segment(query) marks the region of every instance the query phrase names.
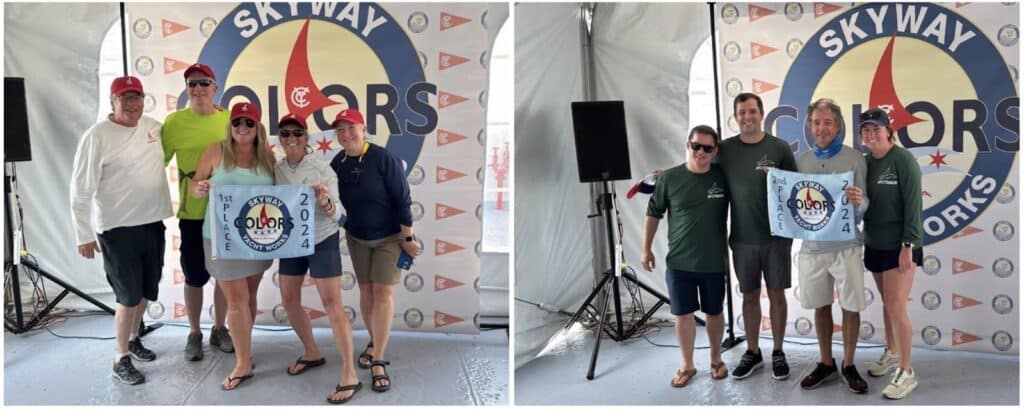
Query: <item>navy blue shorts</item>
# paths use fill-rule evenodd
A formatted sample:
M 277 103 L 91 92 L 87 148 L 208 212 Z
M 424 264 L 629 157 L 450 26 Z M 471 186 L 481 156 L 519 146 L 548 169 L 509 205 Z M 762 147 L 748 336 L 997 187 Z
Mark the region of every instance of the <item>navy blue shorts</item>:
M 186 284 L 191 287 L 203 287 L 208 283 L 211 277 L 205 265 L 205 255 L 202 232 L 203 220 L 185 220 L 179 220 L 179 229 L 181 237 L 180 248 L 180 265 L 184 274 Z
M 316 278 L 326 278 L 342 276 L 342 265 L 339 244 L 339 234 L 335 233 L 315 245 L 313 255 L 294 258 L 284 258 L 280 259 L 279 268 L 279 274 L 289 276 L 300 276 L 305 275 L 308 270 L 311 277 Z
M 725 273 L 720 272 L 714 273 L 706 273 L 675 270 L 668 268 L 666 272 L 666 280 L 668 287 L 672 315 L 683 315 L 692 313 L 699 310 L 708 315 L 717 315 L 722 313 L 725 294 L 726 290 Z

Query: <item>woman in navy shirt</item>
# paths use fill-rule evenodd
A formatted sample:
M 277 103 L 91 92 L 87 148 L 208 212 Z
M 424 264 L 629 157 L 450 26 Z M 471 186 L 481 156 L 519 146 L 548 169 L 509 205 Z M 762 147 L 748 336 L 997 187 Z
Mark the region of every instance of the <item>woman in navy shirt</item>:
M 403 251 L 414 257 L 420 255 L 421 247 L 414 237 L 412 222 L 410 190 L 401 160 L 384 148 L 365 141 L 365 122 L 362 115 L 356 109 L 345 109 L 338 114 L 332 124 L 338 141 L 344 150 L 331 161 L 331 168 L 337 173 L 341 201 L 348 213 L 344 227 L 351 258 L 360 290 L 360 306 L 363 318 L 372 339 L 358 359 L 359 367 L 371 369 L 373 391 L 382 392 L 389 390 L 391 383 L 385 367 L 389 362 L 383 360 L 394 312 L 393 289 L 401 275 L 397 263 Z

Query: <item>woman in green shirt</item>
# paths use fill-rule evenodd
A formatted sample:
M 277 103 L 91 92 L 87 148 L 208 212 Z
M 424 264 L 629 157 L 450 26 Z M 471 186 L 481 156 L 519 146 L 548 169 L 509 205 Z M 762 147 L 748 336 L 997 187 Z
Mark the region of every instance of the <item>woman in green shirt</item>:
M 879 360 L 870 367 L 868 373 L 877 377 L 893 372 L 892 380 L 882 393 L 886 398 L 899 399 L 905 397 L 917 387 L 918 381 L 910 363 L 912 328 L 907 310 L 907 300 L 912 287 L 916 267 L 922 264 L 922 208 L 920 168 L 912 154 L 902 147 L 896 146 L 893 130 L 887 113 L 875 107 L 861 114 L 860 134 L 863 143 L 871 151 L 866 155 L 867 169 L 867 195 L 872 205 L 864 215 L 865 267 L 872 272 L 878 289 L 882 296 L 887 349 Z

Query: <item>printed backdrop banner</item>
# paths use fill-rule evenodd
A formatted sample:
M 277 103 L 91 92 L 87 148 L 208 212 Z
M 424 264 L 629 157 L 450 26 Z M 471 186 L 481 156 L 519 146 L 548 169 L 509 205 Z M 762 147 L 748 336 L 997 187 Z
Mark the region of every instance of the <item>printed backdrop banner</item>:
M 1019 238 L 1015 231 L 1019 223 L 1018 177 L 1019 123 L 1019 3 L 716 3 L 715 8 L 722 94 L 723 134 L 738 133 L 732 101 L 741 91 L 758 93 L 764 101 L 765 129 L 790 143 L 798 158 L 813 143 L 806 122 L 806 107 L 817 98 L 833 98 L 842 108 L 845 121 L 839 135 L 848 146 L 864 151 L 858 135 L 860 113 L 873 106 L 890 112 L 898 144 L 909 149 L 918 160 L 922 175 L 924 262 L 914 281 L 909 308 L 916 346 L 1017 354 L 1019 338 Z M 881 298 L 869 274 L 866 283 L 867 310 L 861 316 L 860 340 L 877 343 L 884 342 Z M 786 292 L 789 302 L 788 335 L 814 338 L 813 312 L 800 307 L 795 262 L 793 288 Z M 766 296 L 761 327 L 770 330 Z M 795 256 L 801 246 L 797 240 L 792 250 Z M 838 339 L 839 324 L 832 326 Z
M 216 259 L 232 259 L 261 260 L 298 257 L 312 255 L 315 247 L 314 204 L 316 200 L 310 187 L 302 185 L 259 186 L 215 185 L 210 194 L 207 215 L 211 222 L 211 243 Z
M 855 239 L 856 235 L 854 228 L 856 221 L 853 207 L 844 195 L 844 189 L 851 184 L 854 176 L 852 171 L 831 175 L 798 173 L 770 167 L 767 180 L 769 217 L 772 235 L 804 240 L 825 241 L 839 241 Z
M 312 154 L 328 162 L 340 151 L 329 123 L 344 107 L 360 108 L 367 120 L 368 140 L 395 153 L 404 163 L 412 192 L 415 231 L 424 251 L 395 288 L 395 329 L 465 333 L 478 332 L 482 197 L 489 49 L 486 4 L 474 3 L 389 3 L 204 3 L 201 8 L 159 3 L 130 3 L 126 5 L 131 72 L 145 83 L 145 113 L 159 120 L 188 104 L 182 72 L 197 60 L 214 68 L 219 87 L 215 100 L 223 106 L 246 100 L 260 105 L 275 155 L 284 157 L 278 145 L 276 121 L 289 111 L 307 117 Z M 148 319 L 185 321 L 182 274 L 179 261 L 180 238 L 176 221 L 169 221 L 165 274 L 158 303 L 151 304 Z M 259 291 L 257 324 L 288 324 L 277 286 L 277 262 L 265 275 Z M 342 239 L 344 308 L 355 327 L 365 328 L 359 309 L 358 292 L 346 242 Z M 311 280 L 303 290 L 303 303 L 316 325 L 329 325 Z M 177 204 L 177 170 L 173 160 L 168 171 L 175 208 Z M 206 287 L 203 320 L 211 318 L 212 287 Z

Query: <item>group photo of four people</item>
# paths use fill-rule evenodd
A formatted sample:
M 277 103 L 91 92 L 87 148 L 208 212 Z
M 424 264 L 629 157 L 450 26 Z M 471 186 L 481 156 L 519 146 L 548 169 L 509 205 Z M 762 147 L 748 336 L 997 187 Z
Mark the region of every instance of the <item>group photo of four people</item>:
M 796 258 L 799 289 L 798 299 L 802 307 L 813 311 L 820 357 L 813 370 L 800 381 L 800 387 L 811 390 L 840 379 L 853 393 L 866 393 L 869 386 L 856 367 L 855 356 L 860 327 L 860 314 L 865 308 L 865 270 L 871 273 L 883 303 L 885 349 L 881 357 L 868 365 L 867 372 L 872 377 L 891 376 L 881 395 L 890 399 L 903 399 L 918 386 L 918 377 L 911 365 L 912 328 L 906 307 L 916 269 L 923 259 L 921 172 L 911 152 L 895 144 L 895 135 L 887 112 L 874 106 L 860 114 L 858 133 L 866 154 L 844 144 L 839 135 L 847 122 L 836 102 L 825 98 L 814 101 L 806 108 L 806 119 L 813 146 L 796 159 L 789 143 L 763 130 L 764 108 L 761 98 L 749 92 L 736 95 L 733 106 L 740 134 L 722 141 L 714 128 L 702 124 L 691 129 L 684 145 L 688 158 L 684 163 L 657 173 L 657 179 L 648 204 L 643 234 L 641 266 L 651 272 L 662 260 L 682 356 L 681 364 L 669 381 L 673 387 L 685 387 L 698 373 L 693 360 L 695 332 L 694 312 L 702 311 L 706 319 L 712 379 L 724 379 L 730 373 L 720 354 L 725 321 L 722 314 L 730 259 L 742 296 L 742 325 L 746 335 L 746 349 L 738 363 L 731 366 L 733 379 L 745 379 L 766 364 L 760 346 L 762 282 L 766 288 L 772 337 L 771 374 L 777 381 L 788 378 L 791 370 L 782 346 L 788 317 L 785 290 L 792 287 L 791 259 L 793 239 L 772 235 L 766 182 L 769 168 L 812 174 L 834 174 L 853 171 L 854 183 L 841 193 L 855 207 L 856 239 L 837 241 L 803 241 Z M 837 300 L 842 312 L 842 353 L 840 362 L 832 355 L 833 301 Z M 658 225 L 668 213 L 668 254 L 659 259 L 651 250 Z

